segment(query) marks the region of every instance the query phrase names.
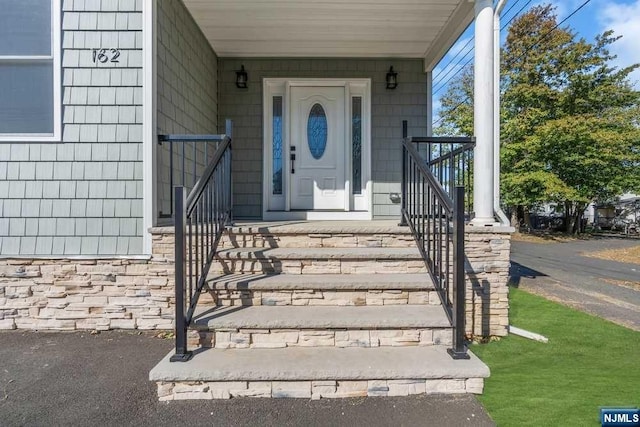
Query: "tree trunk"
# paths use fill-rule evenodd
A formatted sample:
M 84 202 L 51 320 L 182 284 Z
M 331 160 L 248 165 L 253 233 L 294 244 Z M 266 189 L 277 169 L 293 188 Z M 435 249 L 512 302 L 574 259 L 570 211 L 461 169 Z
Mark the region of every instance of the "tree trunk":
M 525 229 L 524 218 L 524 206 L 520 205 L 518 205 L 518 208 L 517 213 L 519 228 L 521 232 L 524 227 Z
M 531 222 L 531 218 L 530 211 L 528 206 L 523 206 L 523 219 L 525 228 L 529 231 L 530 233 L 532 229 Z
M 572 233 L 573 227 L 573 218 L 572 211 L 571 206 L 572 208 L 572 203 L 568 201 L 564 201 L 564 232 L 570 234 Z
M 581 233 L 582 229 L 582 221 L 581 221 L 584 208 L 583 203 L 575 202 L 565 201 L 565 215 L 566 233 L 575 235 Z
M 576 208 L 574 214 L 574 229 L 573 234 L 580 234 L 582 231 L 581 221 L 582 213 L 581 213 L 579 208 Z
M 515 205 L 511 207 L 511 219 L 510 217 L 511 226 L 515 228 L 516 232 L 520 232 L 520 224 L 518 216 L 518 213 L 519 207 Z
M 582 218 L 584 211 L 586 207 L 583 203 L 575 203 L 574 208 L 574 230 L 573 234 L 579 234 L 583 232 L 583 223 Z

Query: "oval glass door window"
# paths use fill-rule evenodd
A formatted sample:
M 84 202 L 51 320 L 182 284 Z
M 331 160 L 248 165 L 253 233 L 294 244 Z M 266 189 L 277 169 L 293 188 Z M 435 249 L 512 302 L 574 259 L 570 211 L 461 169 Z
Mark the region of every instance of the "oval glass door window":
M 323 155 L 326 148 L 328 131 L 327 120 L 324 108 L 318 102 L 312 106 L 309 116 L 307 126 L 307 136 L 309 149 L 314 159 L 319 160 Z

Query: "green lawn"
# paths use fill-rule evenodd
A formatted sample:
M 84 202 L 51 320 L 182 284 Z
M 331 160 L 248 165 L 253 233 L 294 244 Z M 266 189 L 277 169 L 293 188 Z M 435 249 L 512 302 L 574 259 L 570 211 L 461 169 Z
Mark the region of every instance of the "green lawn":
M 494 343 L 474 345 L 470 348 L 491 368 L 491 376 L 485 383 L 484 393 L 479 399 L 499 426 L 571 426 L 599 426 L 599 407 L 604 406 L 640 406 L 640 333 L 587 314 L 574 310 L 520 290 L 512 288 L 510 292 L 510 324 L 549 337 L 547 344 L 511 336 Z

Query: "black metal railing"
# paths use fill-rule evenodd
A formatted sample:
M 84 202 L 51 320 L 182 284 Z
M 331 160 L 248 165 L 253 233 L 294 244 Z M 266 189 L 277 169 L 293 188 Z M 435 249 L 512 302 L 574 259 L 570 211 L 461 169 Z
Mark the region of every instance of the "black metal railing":
M 473 211 L 473 154 L 475 146 L 475 137 L 412 137 L 411 139 L 418 152 L 423 156 L 432 173 L 450 197 L 454 197 L 455 188 L 459 186 L 465 186 L 465 215 L 468 220 L 472 219 Z M 403 131 L 406 138 L 406 121 L 403 121 Z
M 225 135 L 214 136 L 220 143 L 211 161 L 187 196 L 184 186 L 175 186 L 175 193 L 175 296 L 176 350 L 170 361 L 188 361 L 193 354 L 187 349 L 187 329 L 192 321 L 199 296 L 205 284 L 210 267 L 214 259 L 219 242 L 226 227 L 232 220 L 232 180 L 231 176 L 232 156 L 231 121 L 227 121 Z
M 158 178 L 158 218 L 163 219 L 173 218 L 174 210 L 174 186 L 181 186 L 193 188 L 216 151 L 221 141 L 219 135 L 198 135 L 178 134 L 164 135 L 160 134 L 158 138 L 157 168 Z
M 416 139 L 405 135 L 402 145 L 402 225 L 409 226 L 439 295 L 447 316 L 453 327 L 453 345 L 448 351 L 454 359 L 469 359 L 465 343 L 465 289 L 464 262 L 465 190 L 463 186 L 454 186 L 448 193 L 428 166 L 428 161 L 419 153 L 415 143 Z
M 435 153 L 431 150 L 436 156 L 429 161 L 428 164 L 432 172 L 448 194 L 452 197 L 456 187 L 461 186 L 465 188 L 464 199 L 464 203 L 465 213 L 468 219 L 471 219 L 473 210 L 473 187 L 472 183 L 473 179 L 473 154 L 475 146 L 475 139 L 463 137 L 459 138 L 441 137 L 436 138 L 429 138 L 428 144 L 432 146 L 437 145 L 439 150 Z

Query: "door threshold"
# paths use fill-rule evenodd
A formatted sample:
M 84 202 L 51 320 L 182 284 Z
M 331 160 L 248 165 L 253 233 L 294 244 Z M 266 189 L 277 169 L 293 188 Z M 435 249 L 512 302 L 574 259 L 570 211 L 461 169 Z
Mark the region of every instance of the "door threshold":
M 355 221 L 362 220 L 371 220 L 372 218 L 371 212 L 367 211 L 329 211 L 331 210 L 321 211 L 316 210 L 314 211 L 269 211 L 263 212 L 263 220 L 268 221 L 299 220 L 351 220 Z

